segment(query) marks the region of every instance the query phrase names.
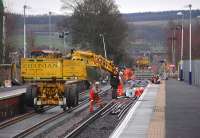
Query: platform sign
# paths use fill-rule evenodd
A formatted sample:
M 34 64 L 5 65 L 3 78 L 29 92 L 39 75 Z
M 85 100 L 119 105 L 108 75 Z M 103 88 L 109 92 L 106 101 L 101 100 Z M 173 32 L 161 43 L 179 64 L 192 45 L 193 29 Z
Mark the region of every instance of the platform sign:
M 62 79 L 62 60 L 60 59 L 47 59 L 43 58 L 39 59 L 40 58 L 36 59 L 26 58 L 21 60 L 21 75 L 24 79 L 29 80 L 27 79 L 34 80 L 50 80 L 54 78 L 60 79 L 61 77 Z

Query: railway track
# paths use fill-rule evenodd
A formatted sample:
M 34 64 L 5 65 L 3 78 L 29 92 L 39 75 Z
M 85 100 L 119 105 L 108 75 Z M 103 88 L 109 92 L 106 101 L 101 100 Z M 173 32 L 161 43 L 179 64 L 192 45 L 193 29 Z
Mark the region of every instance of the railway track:
M 136 102 L 136 98 L 130 98 L 128 99 L 119 101 L 117 100 L 113 100 L 109 102 L 106 106 L 97 112 L 95 114 L 91 116 L 82 123 L 77 126 L 79 127 L 77 127 L 66 135 L 65 134 L 64 138 L 73 138 L 78 136 L 91 124 L 95 122 L 98 118 L 102 119 L 108 116 L 109 115 L 114 116 L 112 115 L 116 115 L 119 123 L 122 118 L 123 118 L 132 105 Z
M 67 114 L 68 113 L 73 111 L 82 106 L 89 101 L 87 99 L 85 100 L 80 104 L 76 107 L 72 108 L 69 109 L 64 112 L 64 111 L 61 112 L 54 115 L 53 116 L 46 119 L 42 121 L 27 129 L 21 132 L 15 136 L 13 137 L 16 138 L 20 138 L 24 137 L 38 129 L 49 123 L 50 123 L 55 120 Z
M 104 107 L 96 113 L 90 117 L 90 118 L 85 121 L 75 129 L 63 138 L 72 138 L 76 136 L 81 133 L 84 128 L 85 130 L 85 127 L 91 123 L 96 119 L 104 112 L 111 107 L 109 106 L 112 106 L 113 102 L 113 101 L 110 102 Z
M 84 118 L 79 122 L 67 122 L 69 123 L 67 124 L 72 123 L 71 126 L 66 129 L 65 128 L 65 133 L 66 134 L 62 133 L 61 137 L 73 137 L 76 135 L 80 136 L 79 135 L 86 129 L 89 124 L 93 124 L 96 120 L 99 120 L 99 118 L 110 118 L 107 116 L 117 116 L 117 119 L 120 123 L 120 121 L 125 115 L 131 106 L 135 103 L 136 99 L 132 98 L 122 98 L 115 101 L 115 100 L 108 103 L 103 109 L 98 111 L 98 112 L 91 116 L 91 114 L 88 116 Z M 56 122 L 61 119 L 58 118 L 65 118 L 67 114 L 67 118 L 71 120 L 71 119 L 74 114 L 78 114 L 79 115 L 81 109 L 85 108 L 84 110 L 87 112 L 85 109 L 87 108 L 89 100 L 89 98 L 85 99 L 85 97 L 82 97 L 81 103 L 76 107 L 68 109 L 66 112 L 61 112 L 58 107 L 56 112 L 54 109 L 53 113 L 52 111 L 45 113 L 46 114 L 46 118 L 41 119 L 42 116 L 43 118 L 43 114 L 38 115 L 37 119 L 36 117 L 35 117 L 37 121 L 34 124 L 24 128 L 25 129 L 21 129 L 16 132 L 15 131 L 15 135 L 11 135 L 11 137 L 18 138 L 23 137 L 27 137 L 35 135 L 39 135 L 43 129 L 44 128 L 46 128 L 46 125 L 50 125 L 53 121 Z M 108 88 L 104 89 L 100 95 L 104 95 L 110 88 L 106 87 Z M 27 116 L 25 115 L 24 119 L 28 118 L 32 116 L 30 112 Z M 76 126 L 74 130 L 70 128 L 72 125 L 73 129 L 75 125 Z M 23 118 L 23 117 L 17 121 L 18 122 L 20 122 Z M 72 112 L 72 115 L 71 115 L 67 112 Z M 6 128 L 6 124 L 5 127 L 2 126 L 2 128 Z M 7 131 L 8 131 L 9 134 L 9 128 Z M 38 130 L 40 131 L 38 134 Z M 109 101 L 108 99 L 107 102 Z M 60 112 L 57 111 L 59 110 Z M 41 130 L 39 129 L 42 128 Z
M 16 123 L 31 117 L 37 114 L 39 113 L 37 113 L 33 110 L 32 110 L 29 112 L 16 117 L 10 119 L 1 123 L 0 124 L 0 129 L 2 129 L 6 127 L 10 126 Z M 44 111 L 50 110 L 51 109 L 55 107 L 46 107 L 45 106 Z
M 39 113 L 37 113 L 33 110 L 29 111 L 29 112 L 16 117 L 10 119 L 2 122 L 0 124 L 0 129 L 3 129 L 4 128 L 12 125 L 23 120 L 31 117 L 38 114 Z M 84 94 L 82 93 L 80 93 L 80 97 L 81 97 L 80 101 L 84 101 L 88 99 L 88 96 L 84 96 Z M 49 107 L 44 107 L 44 111 L 42 112 L 44 112 L 51 109 L 55 107 L 56 106 L 53 106 Z
M 15 138 L 21 138 L 26 136 L 42 127 L 46 125 L 47 124 L 51 123 L 51 122 L 56 120 L 57 119 L 61 118 L 61 117 L 66 115 L 70 112 L 74 111 L 79 108 L 83 106 L 89 102 L 89 98 L 88 98 L 86 99 L 85 99 L 82 101 L 81 102 L 79 105 L 73 108 L 71 108 L 65 111 L 66 112 L 61 112 L 54 115 L 40 122 L 39 122 L 32 126 L 24 130 L 17 134 L 18 135 L 12 136 Z M 99 94 L 101 95 L 105 94 L 107 90 L 103 91 Z
M 31 117 L 38 114 L 39 113 L 37 113 L 33 110 L 29 111 L 29 112 L 15 117 L 8 120 L 4 121 L 0 123 L 0 129 L 2 129 L 6 127 L 10 126 L 16 123 Z M 44 107 L 44 111 L 42 112 L 46 112 L 46 111 L 51 109 L 55 107 L 56 106 L 52 106 L 50 107 Z M 84 97 L 80 100 L 83 101 L 87 100 L 87 97 Z

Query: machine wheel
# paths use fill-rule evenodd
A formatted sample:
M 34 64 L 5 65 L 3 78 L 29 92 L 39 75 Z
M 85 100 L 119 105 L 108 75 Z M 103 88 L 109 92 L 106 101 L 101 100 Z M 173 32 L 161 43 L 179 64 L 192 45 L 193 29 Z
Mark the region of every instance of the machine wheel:
M 65 87 L 64 93 L 64 97 L 66 98 L 67 107 L 69 108 L 74 107 L 78 105 L 79 95 L 75 85 L 71 85 L 73 86 L 69 86 Z
M 64 110 L 62 111 L 66 111 L 66 107 L 68 107 L 66 105 L 62 105 L 61 108 Z
M 79 103 L 79 92 L 82 90 L 80 89 L 76 89 L 76 102 L 75 103 L 77 107 Z
M 75 85 L 73 89 L 75 90 L 73 90 L 74 100 L 74 106 L 77 106 L 79 103 L 79 93 L 81 89 L 80 86 Z
M 72 86 L 71 90 L 69 94 L 70 94 L 70 102 L 72 107 L 78 106 L 77 105 L 77 103 L 78 101 L 76 87 L 74 86 Z
M 44 112 L 44 110 L 43 106 L 35 105 L 34 108 L 35 112 L 40 113 Z
M 26 92 L 24 96 L 24 100 L 25 104 L 26 105 L 30 107 L 33 107 L 34 105 L 34 99 L 37 95 L 37 86 L 32 85 L 28 87 Z
M 65 87 L 64 94 L 65 99 L 66 97 L 66 103 L 68 108 L 71 108 L 73 106 L 73 102 L 72 98 L 73 98 L 71 95 L 71 90 L 70 86 L 66 86 L 68 87 Z

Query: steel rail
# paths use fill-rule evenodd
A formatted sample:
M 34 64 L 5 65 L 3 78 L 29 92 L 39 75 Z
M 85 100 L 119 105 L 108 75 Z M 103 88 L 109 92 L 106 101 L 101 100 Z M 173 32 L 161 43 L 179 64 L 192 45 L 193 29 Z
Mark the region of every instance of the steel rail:
M 112 107 L 113 101 L 114 100 L 111 101 L 107 104 L 100 110 L 85 121 L 81 124 L 75 129 L 64 137 L 65 138 L 73 138 L 82 132 L 87 126 L 93 122 L 100 116 L 101 116 L 101 114 L 109 108 L 110 108 L 111 105 Z
M 38 114 L 34 111 L 32 110 L 29 112 L 16 117 L 12 118 L 1 123 L 0 124 L 0 129 L 2 129 L 6 127 L 10 126 L 21 121 L 31 117 L 35 115 L 36 115 Z M 44 110 L 46 111 L 51 109 L 55 107 L 46 107 Z
M 67 115 L 65 114 L 73 111 L 83 106 L 89 102 L 89 98 L 88 98 L 83 101 L 77 106 L 73 108 L 70 108 L 64 112 L 64 111 L 53 116 L 44 120 L 29 128 L 18 134 L 13 137 L 14 138 L 22 138 L 37 130 L 42 127 L 49 123 L 50 123 L 55 120 L 65 115 Z M 106 90 L 101 92 L 100 95 L 102 95 L 106 93 L 109 89 Z

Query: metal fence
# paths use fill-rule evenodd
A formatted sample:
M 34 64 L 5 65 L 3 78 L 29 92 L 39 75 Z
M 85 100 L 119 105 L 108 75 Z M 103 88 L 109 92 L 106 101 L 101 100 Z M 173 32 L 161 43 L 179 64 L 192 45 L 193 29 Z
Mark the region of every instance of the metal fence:
M 141 81 L 143 79 L 147 80 L 151 79 L 154 73 L 151 71 L 135 71 L 135 75 L 136 79 L 140 79 Z
M 193 85 L 197 85 L 200 86 L 200 60 L 192 60 L 192 83 Z M 184 81 L 189 82 L 189 60 L 184 60 L 183 63 L 183 77 Z

